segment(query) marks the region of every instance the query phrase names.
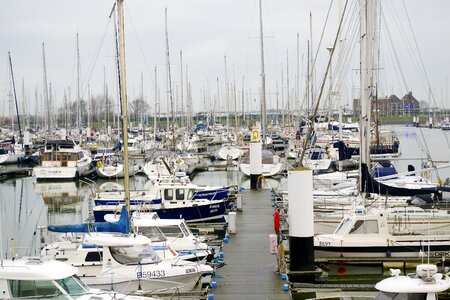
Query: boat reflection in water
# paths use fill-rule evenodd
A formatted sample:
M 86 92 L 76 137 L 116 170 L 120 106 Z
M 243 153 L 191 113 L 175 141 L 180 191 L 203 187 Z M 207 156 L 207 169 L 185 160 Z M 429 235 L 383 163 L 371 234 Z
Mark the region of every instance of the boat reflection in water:
M 47 183 L 35 182 L 34 185 L 34 191 L 38 194 L 42 195 L 43 200 L 45 204 L 49 206 L 49 211 L 54 212 L 75 212 L 77 208 L 76 207 L 80 199 L 77 187 L 75 182 L 57 182 Z

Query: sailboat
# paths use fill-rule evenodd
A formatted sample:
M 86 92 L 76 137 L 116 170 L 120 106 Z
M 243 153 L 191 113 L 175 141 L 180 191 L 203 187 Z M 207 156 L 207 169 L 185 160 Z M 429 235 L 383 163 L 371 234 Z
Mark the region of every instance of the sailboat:
M 18 124 L 19 134 L 19 143 L 16 143 L 15 138 L 13 133 L 11 138 L 0 141 L 0 164 L 17 163 L 22 162 L 25 158 L 25 154 L 23 146 L 22 134 L 18 104 L 16 93 L 12 62 L 10 52 L 8 52 L 10 70 L 11 74 L 11 80 L 13 89 L 13 93 L 15 105 Z

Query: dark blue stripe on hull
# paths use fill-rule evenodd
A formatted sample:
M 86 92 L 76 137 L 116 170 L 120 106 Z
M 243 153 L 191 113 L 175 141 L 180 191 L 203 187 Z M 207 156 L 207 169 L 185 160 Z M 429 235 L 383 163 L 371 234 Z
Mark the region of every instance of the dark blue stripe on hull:
M 201 205 L 190 207 L 184 207 L 165 209 L 153 209 L 152 212 L 156 212 L 161 219 L 173 219 L 184 218 L 187 222 L 198 221 L 203 221 L 221 219 L 226 212 L 226 207 L 229 201 L 213 201 L 213 203 L 206 205 Z M 94 210 L 94 218 L 96 222 L 104 222 L 104 216 L 107 214 L 112 214 L 114 211 L 98 211 Z
M 417 252 L 422 251 L 426 254 L 430 251 L 430 256 L 436 257 L 440 257 L 444 256 L 449 257 L 450 255 L 450 242 L 446 245 L 432 245 L 428 246 L 427 241 L 424 241 L 421 245 L 413 246 L 397 246 L 367 247 L 319 247 L 315 246 L 314 249 L 316 251 L 320 251 L 334 253 L 340 255 L 342 252 L 344 257 L 348 254 L 363 253 L 377 253 L 381 257 L 386 257 L 388 253 L 392 254 L 393 253 L 399 254 L 413 252 Z M 439 252 L 434 254 L 433 252 Z

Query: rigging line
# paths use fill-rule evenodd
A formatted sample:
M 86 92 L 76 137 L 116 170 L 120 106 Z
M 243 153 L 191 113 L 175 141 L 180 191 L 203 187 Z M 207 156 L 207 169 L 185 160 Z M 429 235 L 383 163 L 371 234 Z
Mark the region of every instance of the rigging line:
M 334 86 L 337 87 L 341 85 L 343 80 L 343 76 L 342 75 L 344 71 L 344 67 L 348 64 L 354 49 L 354 47 L 346 47 L 342 52 L 342 47 L 338 56 L 338 60 L 335 68 L 334 69 L 334 74 L 333 78 L 340 78 L 336 82 Z M 346 28 L 346 34 L 340 34 L 340 36 L 348 36 L 353 37 L 356 42 L 357 30 L 358 26 L 356 26 L 356 22 L 351 22 L 354 18 L 357 11 L 355 2 L 352 3 L 354 4 L 353 8 L 350 8 L 351 13 L 347 14 L 343 23 L 343 28 Z M 327 91 L 326 97 L 329 98 L 333 90 L 332 84 Z M 331 107 L 335 106 L 336 102 L 340 99 L 337 97 L 333 97 L 333 102 L 330 103 Z M 324 103 L 323 108 L 328 104 Z M 343 41 L 341 38 L 339 42 Z M 349 44 L 352 45 L 353 43 Z
M 402 2 L 407 18 L 410 30 L 411 30 L 412 35 L 416 48 L 419 58 L 428 86 L 430 90 L 431 96 L 434 102 L 435 107 L 436 105 L 436 101 L 434 95 L 432 91 L 431 86 L 425 66 L 423 62 L 423 61 L 420 50 L 418 46 L 417 40 L 414 33 L 411 22 L 404 0 L 402 0 Z
M 314 121 L 317 114 L 325 83 L 325 80 L 323 80 L 320 89 L 320 93 L 319 93 L 312 117 L 311 125 L 309 126 L 307 135 L 305 136 L 305 140 L 299 161 L 299 166 L 302 167 L 304 162 L 302 162 L 305 152 L 306 148 L 308 147 L 309 141 L 312 136 L 312 132 L 314 125 Z M 339 26 L 337 31 L 331 52 L 326 69 L 325 73 L 324 78 L 326 78 L 328 74 L 333 56 L 340 34 L 345 14 L 347 8 L 348 0 L 346 0 L 342 15 L 340 18 Z
M 348 73 L 343 71 L 348 71 L 345 67 L 349 65 L 355 49 L 356 48 L 351 46 L 356 44 L 357 37 L 357 33 L 359 28 L 357 22 L 351 22 L 355 17 L 355 16 L 358 11 L 355 2 L 353 2 L 354 6 L 351 10 L 352 12 L 347 15 L 347 19 L 349 23 L 346 28 L 347 28 L 347 32 L 341 36 L 349 37 L 348 38 L 340 40 L 341 44 L 337 62 L 335 70 L 335 74 L 334 78 L 338 78 L 338 79 L 335 85 L 338 90 L 342 85 L 342 81 L 346 78 Z M 335 101 L 337 101 L 340 99 L 336 96 Z M 336 103 L 332 103 L 333 106 Z
M 340 46 L 340 52 L 338 56 L 338 59 L 335 70 L 334 78 L 338 78 L 335 85 L 337 89 L 342 85 L 343 80 L 347 77 L 347 73 L 343 73 L 348 69 L 344 67 L 349 66 L 355 47 L 350 46 L 355 44 L 357 39 L 357 34 L 359 27 L 356 21 L 348 24 L 347 31 L 343 36 L 350 37 L 347 39 L 341 39 L 340 42 L 346 41 L 350 41 L 349 46 L 342 44 Z M 352 20 L 357 12 L 356 5 L 354 5 L 353 9 L 353 13 L 347 15 L 347 18 L 349 21 Z M 335 106 L 336 102 L 339 101 L 339 97 L 334 97 L 334 101 L 331 104 L 332 107 Z M 330 88 L 327 96 L 329 96 L 332 91 Z
M 100 42 L 89 65 L 88 67 L 87 76 L 83 81 L 81 85 L 82 89 L 81 98 L 84 98 L 84 95 L 87 90 L 89 86 L 89 82 L 91 78 L 95 66 L 98 60 L 99 55 L 105 40 L 108 29 L 111 22 L 111 18 L 108 18 L 108 20 L 104 29 L 102 37 Z
M 324 35 L 327 25 L 329 17 L 334 0 L 331 0 L 330 3 L 325 20 L 325 22 L 322 31 L 319 41 L 314 58 L 311 68 L 308 78 L 309 78 L 308 82 L 308 86 L 310 86 L 311 82 L 314 82 L 314 78 L 312 78 L 314 74 L 313 70 L 315 69 L 316 64 L 319 51 L 321 48 Z M 311 50 L 313 45 L 311 40 Z M 341 23 L 342 21 L 342 16 L 341 18 Z M 313 92 L 317 92 L 317 89 L 316 91 Z
M 426 87 L 426 83 L 422 80 L 424 80 L 423 75 L 419 67 L 420 63 L 417 59 L 412 50 L 412 43 L 407 33 L 402 24 L 399 20 L 398 15 L 394 6 L 389 2 L 386 3 L 390 5 L 387 10 L 384 10 L 384 13 L 391 13 L 390 18 L 385 16 L 385 20 L 392 20 L 393 25 L 398 29 L 393 31 L 399 32 L 399 38 L 403 41 L 399 44 L 407 45 L 411 45 L 411 46 L 404 47 L 409 56 L 412 62 L 411 64 L 414 68 L 419 76 L 422 83 Z M 385 25 L 388 26 L 388 24 Z
M 399 57 L 397 51 L 396 51 L 394 42 L 392 36 L 391 32 L 385 20 L 386 20 L 384 12 L 384 11 L 381 7 L 381 14 L 380 23 L 382 18 L 384 25 L 391 47 L 393 53 L 403 82 L 406 91 L 410 91 L 408 85 L 406 81 L 406 77 L 400 63 Z
M 147 60 L 143 50 L 142 44 L 137 33 L 136 28 L 127 5 L 125 5 L 125 10 L 127 14 L 128 18 L 129 23 L 130 22 L 132 30 L 135 36 L 139 50 L 140 50 L 142 57 L 144 61 L 145 67 L 146 67 L 148 72 L 150 75 L 151 82 L 154 86 L 155 82 L 155 80 L 153 76 L 154 71 L 150 68 Z

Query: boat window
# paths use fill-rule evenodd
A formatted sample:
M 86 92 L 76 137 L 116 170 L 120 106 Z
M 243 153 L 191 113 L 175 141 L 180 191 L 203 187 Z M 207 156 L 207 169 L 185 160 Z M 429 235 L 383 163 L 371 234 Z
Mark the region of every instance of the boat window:
M 194 194 L 194 190 L 190 189 L 188 191 L 187 200 L 189 200 L 193 199 L 195 192 Z
M 378 233 L 378 224 L 377 220 L 357 220 L 352 228 L 349 233 L 352 234 L 359 234 Z
M 173 200 L 173 190 L 171 189 L 165 189 L 164 192 L 164 199 L 167 200 Z
M 352 220 L 348 218 L 347 218 L 342 221 L 341 222 L 336 229 L 334 233 L 334 234 L 339 235 L 344 235 L 347 231 L 349 227 L 351 224 Z
M 170 226 L 165 226 L 160 228 L 164 234 L 168 237 L 183 237 L 183 232 L 182 234 L 181 230 L 178 226 L 174 225 L 168 225 Z
M 74 161 L 75 159 L 75 154 L 73 153 L 69 153 L 69 159 L 70 161 Z
M 31 297 L 40 297 L 44 296 L 49 297 L 54 297 L 62 294 L 62 292 L 54 285 L 52 281 L 44 280 L 8 280 L 12 298 Z
M 83 151 L 82 153 L 81 151 L 77 153 L 77 160 L 81 160 L 84 156 Z
M 375 296 L 375 300 L 426 300 L 427 293 L 394 293 L 384 292 L 380 292 Z
M 132 246 L 110 247 L 109 246 L 112 257 L 121 264 L 150 264 L 159 262 L 160 260 L 158 256 L 152 248 L 148 245 L 134 245 Z
M 92 251 L 94 252 L 88 252 L 85 259 L 86 262 L 100 262 L 102 259 L 102 253 L 101 253 L 97 251 Z
M 139 233 L 151 239 L 152 242 L 163 242 L 167 240 L 166 236 L 164 234 L 158 227 L 151 226 L 149 227 L 139 227 L 138 229 Z
M 48 153 L 48 152 L 43 155 L 43 160 L 47 161 L 51 161 L 51 156 L 52 158 L 51 153 Z
M 176 189 L 176 200 L 184 200 L 185 198 L 185 190 L 183 189 Z
M 55 281 L 70 295 L 78 295 L 83 294 L 87 292 L 87 287 L 78 279 L 72 276 L 70 276 L 65 278 L 57 280 Z

